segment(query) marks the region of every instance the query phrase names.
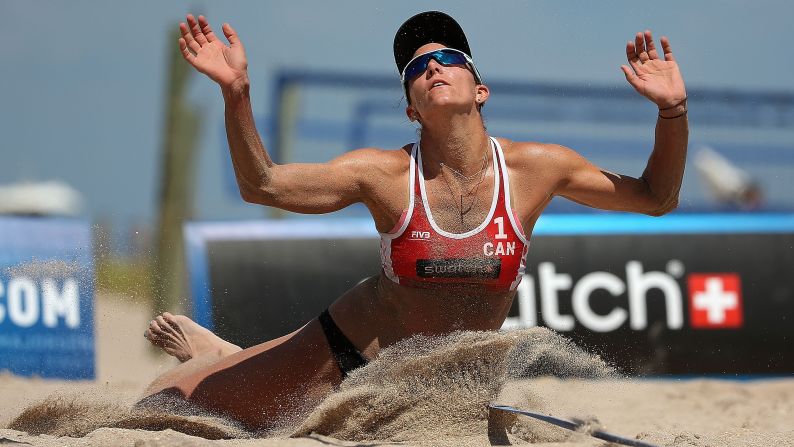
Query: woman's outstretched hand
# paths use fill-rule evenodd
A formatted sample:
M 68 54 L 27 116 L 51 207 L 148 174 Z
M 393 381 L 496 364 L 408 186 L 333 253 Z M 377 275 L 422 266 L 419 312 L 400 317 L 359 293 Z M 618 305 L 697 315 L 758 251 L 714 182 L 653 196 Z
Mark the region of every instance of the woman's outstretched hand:
M 228 46 L 215 35 L 205 17 L 200 15 L 197 20 L 193 15 L 187 15 L 187 23 L 180 23 L 181 36 L 179 40 L 179 46 L 185 60 L 198 70 L 220 85 L 222 89 L 233 87 L 238 82 L 247 82 L 247 60 L 243 46 L 233 28 L 228 24 L 223 24 L 222 29 L 229 43 Z
M 678 66 L 673 56 L 669 40 L 665 37 L 660 38 L 664 57 L 662 60 L 656 49 L 650 29 L 643 33 L 637 33 L 634 42 L 629 41 L 626 46 L 627 58 L 630 66 L 622 65 L 621 68 L 625 75 L 628 82 L 641 94 L 658 105 L 659 109 L 666 109 L 678 105 L 686 99 L 686 91 L 683 79 Z

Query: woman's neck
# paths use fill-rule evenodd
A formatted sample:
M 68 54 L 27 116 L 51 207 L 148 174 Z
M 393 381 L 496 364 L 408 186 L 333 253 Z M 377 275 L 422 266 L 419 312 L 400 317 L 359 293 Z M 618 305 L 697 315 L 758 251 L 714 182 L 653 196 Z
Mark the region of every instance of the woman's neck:
M 437 171 L 442 163 L 463 175 L 470 175 L 482 169 L 484 159 L 487 155 L 489 144 L 489 139 L 481 118 L 478 113 L 476 116 L 460 116 L 447 120 L 440 126 L 428 126 L 427 123 L 423 123 L 420 142 L 425 167 L 432 173 Z

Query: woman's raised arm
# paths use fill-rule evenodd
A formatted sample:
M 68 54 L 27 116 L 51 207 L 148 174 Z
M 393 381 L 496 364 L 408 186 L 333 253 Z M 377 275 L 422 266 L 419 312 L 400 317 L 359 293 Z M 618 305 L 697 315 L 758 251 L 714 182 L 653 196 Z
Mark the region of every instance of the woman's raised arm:
M 188 15 L 186 23 L 180 23 L 181 35 L 179 45 L 185 60 L 220 86 L 225 104 L 225 121 L 227 137 L 236 178 L 242 198 L 246 201 L 303 213 L 323 213 L 335 211 L 357 202 L 364 201 L 363 174 L 378 152 L 373 150 L 352 151 L 329 163 L 276 165 L 271 159 L 256 129 L 250 101 L 247 61 L 243 45 L 234 29 L 228 24 L 223 25 L 223 33 L 228 41 L 228 46 L 216 36 L 205 17 Z
M 659 108 L 655 134 L 655 143 L 644 172 L 640 178 L 617 175 L 600 169 L 585 160 L 577 154 L 568 150 L 557 151 L 563 171 L 556 193 L 581 203 L 603 209 L 632 211 L 655 215 L 663 215 L 676 207 L 684 172 L 688 141 L 688 131 L 686 90 L 683 79 L 667 38 L 662 36 L 663 59 L 658 55 L 650 30 L 636 34 L 634 41 L 629 41 L 626 46 L 626 53 L 629 65 L 620 66 L 627 80 L 637 92 L 656 104 Z

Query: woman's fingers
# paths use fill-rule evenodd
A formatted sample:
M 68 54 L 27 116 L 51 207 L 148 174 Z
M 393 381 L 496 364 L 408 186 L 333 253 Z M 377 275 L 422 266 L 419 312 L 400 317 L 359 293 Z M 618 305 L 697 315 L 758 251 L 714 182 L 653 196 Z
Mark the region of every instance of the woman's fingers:
M 183 22 L 180 25 L 180 30 L 182 37 L 186 43 L 186 47 L 195 54 L 202 48 L 195 40 L 188 27 L 188 25 Z
M 639 91 L 640 87 L 640 79 L 631 68 L 625 65 L 621 65 L 620 67 L 624 74 L 627 80 L 635 89 Z
M 208 42 L 206 37 L 201 29 L 197 20 L 192 14 L 188 14 L 187 19 L 190 30 L 194 38 L 199 45 L 203 47 Z
M 646 30 L 643 32 L 638 32 L 633 41 L 628 41 L 626 48 L 627 58 L 632 68 L 636 71 L 645 63 L 651 60 L 655 60 L 659 59 L 659 54 L 654 42 L 651 30 Z M 664 52 L 665 60 L 673 60 L 671 51 L 669 47 L 669 42 L 666 37 L 662 37 L 662 47 Z
M 224 23 L 222 27 L 223 32 L 229 42 L 231 46 L 241 45 L 239 38 L 235 30 L 228 23 Z
M 202 14 L 198 18 L 198 23 L 202 33 L 203 33 L 206 38 L 208 42 L 212 42 L 218 39 L 217 38 L 211 28 L 206 18 Z
M 651 60 L 657 59 L 659 58 L 652 36 L 652 32 L 649 30 L 645 30 L 644 34 L 645 42 L 646 47 L 648 55 Z
M 194 60 L 196 56 L 188 50 L 188 46 L 184 38 L 180 37 L 178 41 L 180 50 L 184 59 L 193 66 L 194 64 Z
M 661 42 L 665 60 L 668 61 L 675 61 L 675 59 L 672 53 L 672 51 L 669 40 L 667 37 L 663 36 L 662 38 L 661 36 Z
M 635 36 L 635 49 L 637 57 L 639 58 L 641 62 L 645 62 L 650 59 L 646 50 L 645 42 L 643 33 L 638 32 Z
M 627 41 L 626 50 L 627 59 L 629 63 L 634 70 L 638 70 L 641 65 L 641 62 L 637 55 L 636 50 L 635 43 L 631 41 Z

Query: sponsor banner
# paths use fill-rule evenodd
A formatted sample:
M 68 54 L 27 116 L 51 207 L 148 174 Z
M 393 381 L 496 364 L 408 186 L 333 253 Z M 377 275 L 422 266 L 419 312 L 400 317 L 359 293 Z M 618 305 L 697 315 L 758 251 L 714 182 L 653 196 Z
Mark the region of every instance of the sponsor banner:
M 70 379 L 91 379 L 95 377 L 93 266 L 90 227 L 89 223 L 69 219 L 45 218 L 0 217 L 0 370 L 7 370 L 18 375 Z
M 794 279 L 787 273 L 794 264 L 794 234 L 760 234 L 684 235 L 640 235 L 558 236 L 539 237 L 533 240 L 531 270 L 522 280 L 506 327 L 543 325 L 563 333 L 630 373 L 701 373 L 730 374 L 794 372 L 794 358 L 787 355 L 787 339 L 794 335 L 790 322 L 794 314 Z
M 794 278 L 788 274 L 794 264 L 794 215 L 676 215 L 659 218 L 623 215 L 592 216 L 568 215 L 544 217 L 537 225 L 527 260 L 527 272 L 519 286 L 505 328 L 545 326 L 562 333 L 630 374 L 777 374 L 794 372 L 794 356 L 788 355 L 787 341 L 794 337 Z M 377 235 L 369 222 L 317 220 L 228 224 L 192 224 L 189 228 L 189 256 L 202 270 L 191 269 L 196 317 L 236 343 L 250 345 L 288 333 L 312 318 L 337 297 L 364 278 L 380 272 Z M 485 277 L 500 267 L 480 260 L 423 259 L 417 265 L 417 274 L 444 277 L 478 274 Z

